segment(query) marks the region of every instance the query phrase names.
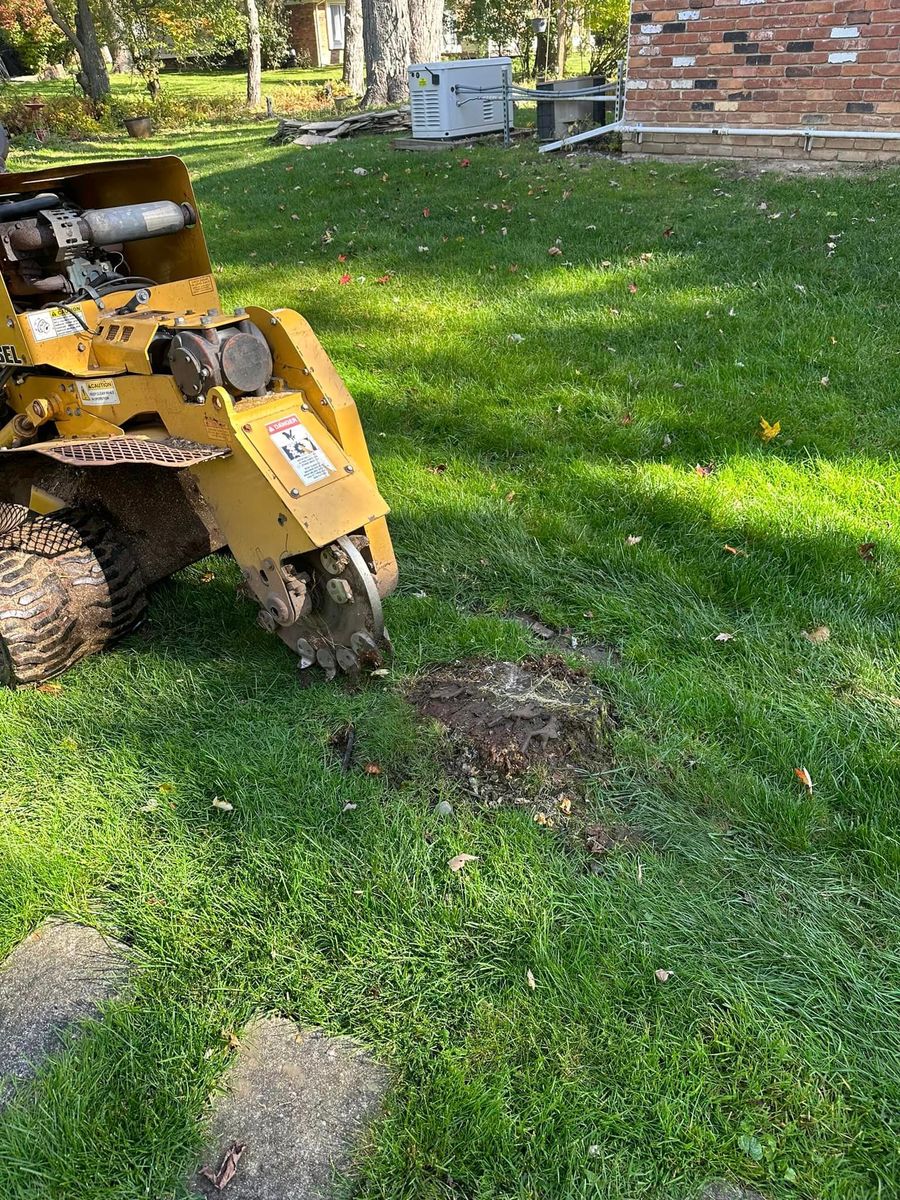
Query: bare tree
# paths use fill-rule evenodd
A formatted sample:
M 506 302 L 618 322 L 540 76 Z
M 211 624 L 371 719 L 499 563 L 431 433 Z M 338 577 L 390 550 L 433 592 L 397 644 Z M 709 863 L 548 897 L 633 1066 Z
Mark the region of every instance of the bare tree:
M 342 79 L 354 96 L 361 96 L 364 86 L 364 61 L 362 0 L 346 0 L 345 13 L 343 70 Z
M 412 62 L 433 62 L 441 60 L 443 46 L 443 26 L 444 0 L 409 0 L 410 27 L 411 35 L 410 53 Z
M 109 78 L 97 35 L 95 21 L 88 0 L 76 0 L 74 28 L 53 0 L 43 0 L 48 14 L 64 35 L 78 56 L 80 68 L 77 78 L 82 90 L 92 101 L 97 102 L 105 98 L 110 90 Z
M 247 79 L 247 102 L 249 107 L 256 108 L 261 104 L 261 44 L 259 14 L 257 0 L 245 0 L 247 23 L 247 40 L 248 56 Z
M 556 50 L 556 74 L 559 79 L 564 78 L 569 38 L 569 16 L 567 0 L 558 0 L 556 8 L 556 31 L 557 35 Z
M 403 101 L 407 93 L 406 69 L 410 61 L 410 22 L 408 0 L 362 0 L 363 33 L 366 73 L 366 89 L 362 102 L 363 108 Z

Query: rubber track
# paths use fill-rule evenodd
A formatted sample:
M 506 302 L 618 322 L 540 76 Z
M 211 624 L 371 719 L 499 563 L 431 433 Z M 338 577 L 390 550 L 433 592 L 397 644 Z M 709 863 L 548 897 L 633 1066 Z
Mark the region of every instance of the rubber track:
M 143 581 L 130 552 L 101 513 L 69 510 L 56 516 L 30 516 L 25 525 L 0 538 L 0 684 L 13 687 L 38 684 L 60 674 L 85 656 L 98 652 L 134 628 L 142 619 L 147 605 Z

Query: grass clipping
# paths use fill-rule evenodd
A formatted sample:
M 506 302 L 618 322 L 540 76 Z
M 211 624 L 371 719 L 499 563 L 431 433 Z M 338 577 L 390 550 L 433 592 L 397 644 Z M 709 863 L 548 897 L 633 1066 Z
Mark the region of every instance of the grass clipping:
M 540 824 L 584 827 L 583 781 L 606 766 L 611 761 L 610 736 L 612 718 L 609 703 L 585 670 L 573 668 L 560 659 L 549 655 L 515 662 L 474 659 L 435 668 L 415 681 L 408 696 L 419 712 L 438 721 L 446 731 L 449 754 L 448 771 L 465 790 L 490 807 L 513 803 L 530 807 Z

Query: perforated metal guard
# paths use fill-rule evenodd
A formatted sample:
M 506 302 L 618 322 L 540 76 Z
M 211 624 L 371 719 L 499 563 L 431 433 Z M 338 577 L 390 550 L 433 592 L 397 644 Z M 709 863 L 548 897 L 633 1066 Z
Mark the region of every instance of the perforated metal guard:
M 180 468 L 229 456 L 231 452 L 228 448 L 208 445 L 184 439 L 171 439 L 160 441 L 124 436 L 110 438 L 57 440 L 20 447 L 5 452 L 14 453 L 24 451 L 37 452 L 66 464 L 78 466 L 108 466 L 124 464 L 147 464 L 171 468 Z

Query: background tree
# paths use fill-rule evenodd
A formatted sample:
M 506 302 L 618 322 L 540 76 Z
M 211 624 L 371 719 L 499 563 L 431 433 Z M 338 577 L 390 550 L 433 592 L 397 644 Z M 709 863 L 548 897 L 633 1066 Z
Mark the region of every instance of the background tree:
M 364 57 L 362 0 L 346 0 L 344 31 L 344 50 L 342 78 L 353 96 L 361 96 L 364 86 Z
M 629 10 L 629 0 L 587 0 L 583 14 L 583 24 L 591 32 L 592 44 L 589 73 L 611 79 L 615 77 L 618 62 L 627 58 Z
M 259 13 L 257 0 L 244 0 L 246 13 L 248 66 L 247 67 L 247 102 L 249 107 L 256 108 L 261 104 L 261 43 Z
M 75 0 L 73 15 L 67 14 L 56 0 L 44 0 L 47 12 L 77 55 L 80 68 L 76 78 L 86 96 L 96 102 L 103 100 L 110 91 L 109 77 L 101 50 L 95 19 L 88 0 Z
M 67 41 L 50 18 L 42 0 L 0 0 L 0 47 L 12 52 L 14 69 L 18 67 L 28 73 L 38 73 L 50 62 L 59 61 L 68 49 Z
M 401 102 L 407 94 L 407 80 L 406 69 L 410 62 L 410 20 L 408 0 L 362 0 L 364 50 L 366 73 L 366 89 L 362 102 L 363 108 Z
M 441 60 L 443 47 L 443 26 L 444 4 L 443 0 L 408 0 L 410 20 L 410 62 L 432 62 Z

